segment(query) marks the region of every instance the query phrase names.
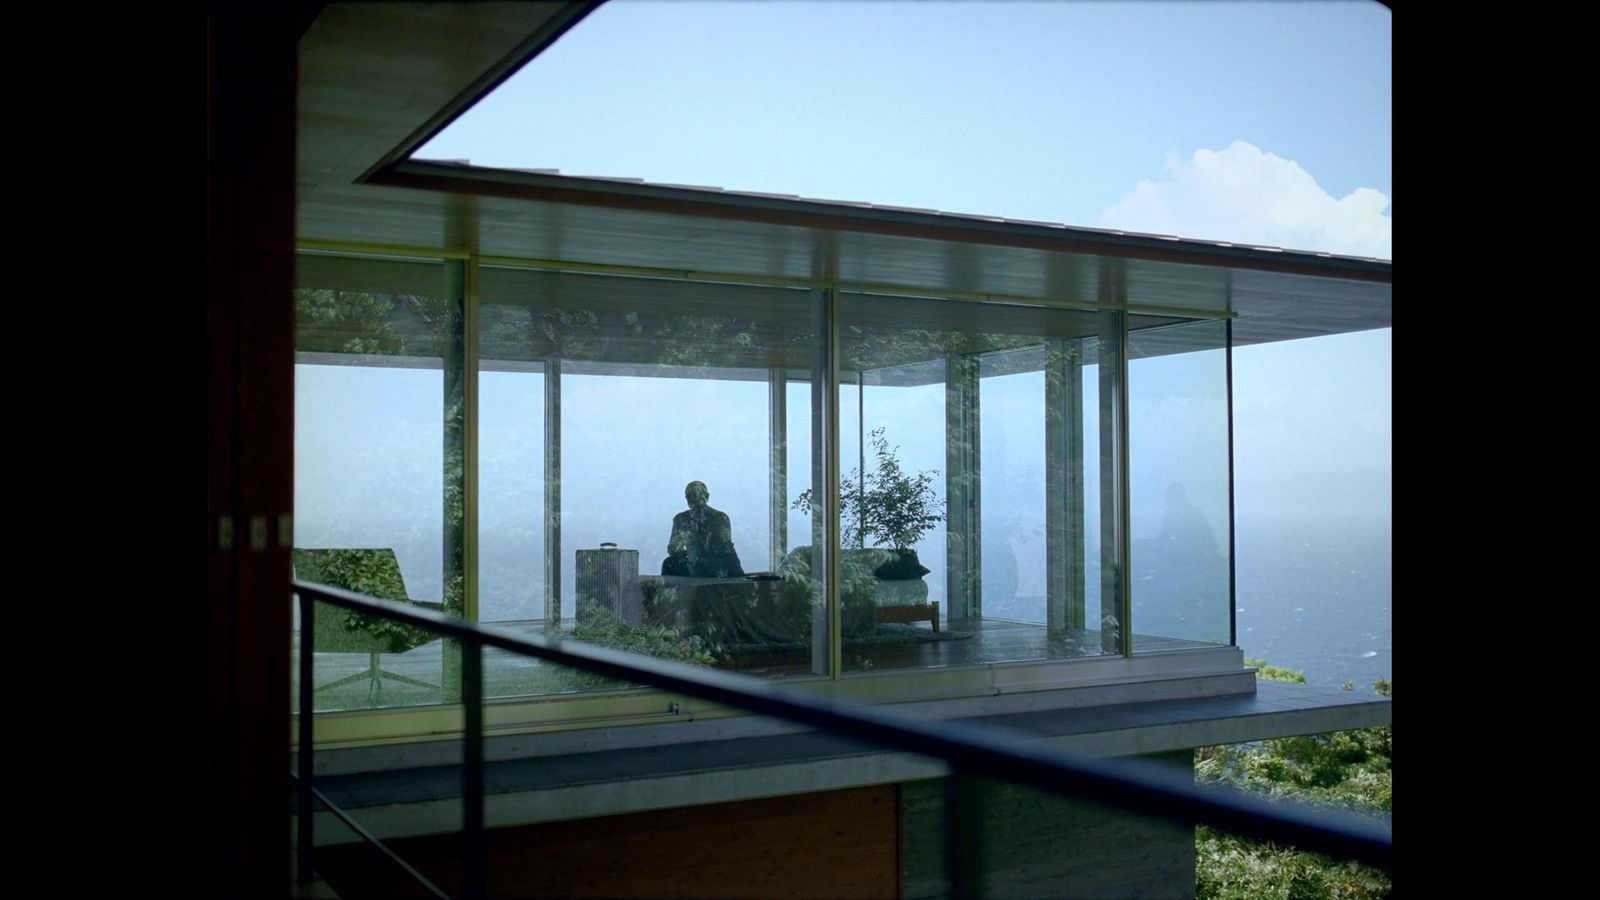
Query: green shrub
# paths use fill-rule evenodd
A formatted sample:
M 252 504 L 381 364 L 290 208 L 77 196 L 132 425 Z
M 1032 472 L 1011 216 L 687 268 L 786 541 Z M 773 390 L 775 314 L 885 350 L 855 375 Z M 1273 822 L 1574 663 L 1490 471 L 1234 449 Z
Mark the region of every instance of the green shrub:
M 1228 784 L 1273 796 L 1338 807 L 1375 816 L 1386 816 L 1392 812 L 1392 727 L 1380 727 L 1197 749 L 1195 761 L 1195 781 Z M 1350 862 L 1337 862 L 1324 857 L 1267 842 L 1249 841 L 1203 828 L 1196 828 L 1196 896 L 1202 900 L 1353 898 L 1374 900 L 1392 895 L 1392 881 L 1386 873 Z M 1260 660 L 1245 660 L 1260 669 L 1257 677 L 1304 684 L 1304 673 L 1271 666 Z M 1380 679 L 1372 686 L 1382 696 L 1392 696 L 1392 683 Z

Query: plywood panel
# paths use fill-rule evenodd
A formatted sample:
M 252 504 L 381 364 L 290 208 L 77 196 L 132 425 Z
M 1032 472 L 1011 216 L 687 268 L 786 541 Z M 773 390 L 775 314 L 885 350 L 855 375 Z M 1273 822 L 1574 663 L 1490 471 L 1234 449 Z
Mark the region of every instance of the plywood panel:
M 498 897 L 890 897 L 898 895 L 897 796 L 893 785 L 677 809 L 495 830 L 489 835 L 489 894 Z M 354 845 L 320 850 L 318 867 L 327 882 L 345 898 L 410 896 L 414 894 L 364 847 Z M 391 845 L 407 861 L 453 896 L 457 885 L 457 840 L 453 836 L 397 840 Z

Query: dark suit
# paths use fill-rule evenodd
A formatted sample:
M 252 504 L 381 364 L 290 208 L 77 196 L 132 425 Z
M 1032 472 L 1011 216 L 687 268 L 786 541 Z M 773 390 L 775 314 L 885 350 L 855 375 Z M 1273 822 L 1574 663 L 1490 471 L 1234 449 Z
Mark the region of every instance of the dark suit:
M 731 535 L 731 522 L 726 514 L 707 505 L 703 505 L 678 513 L 674 518 L 668 547 L 669 555 L 662 563 L 661 575 L 701 577 L 740 577 L 744 575 Z

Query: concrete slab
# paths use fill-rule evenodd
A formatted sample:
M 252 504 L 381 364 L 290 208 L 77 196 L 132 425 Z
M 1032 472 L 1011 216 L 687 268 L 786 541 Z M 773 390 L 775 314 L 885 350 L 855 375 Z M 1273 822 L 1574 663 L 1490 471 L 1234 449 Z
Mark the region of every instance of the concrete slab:
M 946 774 L 943 762 L 816 732 L 801 732 L 490 761 L 486 767 L 486 809 L 491 827 L 916 780 Z M 1390 724 L 1392 701 L 1375 695 L 1275 682 L 1261 682 L 1252 694 L 1038 710 L 965 717 L 960 720 L 1002 728 L 1064 748 L 1105 756 L 1163 753 L 1203 746 Z M 459 829 L 460 766 L 444 765 L 319 777 L 317 786 L 381 838 L 449 832 Z M 331 813 L 318 813 L 319 843 L 342 843 L 350 837 L 344 829 L 331 827 Z

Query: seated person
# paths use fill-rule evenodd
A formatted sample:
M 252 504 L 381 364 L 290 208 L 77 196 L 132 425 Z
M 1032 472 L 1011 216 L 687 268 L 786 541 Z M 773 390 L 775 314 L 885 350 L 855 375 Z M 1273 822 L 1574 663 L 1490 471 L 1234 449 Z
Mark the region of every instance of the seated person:
M 669 556 L 662 563 L 661 572 L 662 576 L 676 576 L 718 578 L 744 577 L 744 573 L 731 537 L 731 524 L 727 514 L 708 506 L 709 490 L 701 481 L 692 481 L 686 486 L 685 496 L 690 508 L 675 515 L 668 545 Z
M 1185 570 L 1209 561 L 1219 561 L 1221 557 L 1215 537 L 1202 510 L 1196 505 L 1188 501 L 1184 484 L 1180 482 L 1172 482 L 1166 492 L 1167 508 L 1156 541 L 1156 546 L 1174 570 Z

